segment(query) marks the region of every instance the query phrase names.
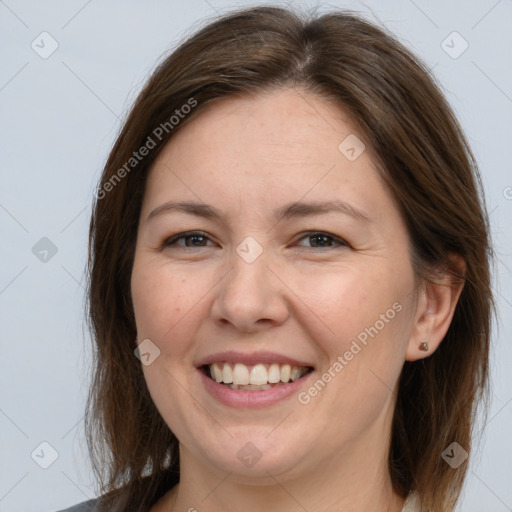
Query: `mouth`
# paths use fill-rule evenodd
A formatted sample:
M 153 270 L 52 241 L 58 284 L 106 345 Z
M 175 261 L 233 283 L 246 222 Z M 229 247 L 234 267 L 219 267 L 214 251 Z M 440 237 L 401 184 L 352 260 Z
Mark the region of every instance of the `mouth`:
M 286 363 L 269 363 L 245 364 L 240 362 L 224 361 L 202 365 L 200 368 L 204 375 L 215 382 L 233 390 L 246 391 L 263 391 L 278 387 L 298 381 L 313 371 L 313 367 L 309 366 L 297 366 Z

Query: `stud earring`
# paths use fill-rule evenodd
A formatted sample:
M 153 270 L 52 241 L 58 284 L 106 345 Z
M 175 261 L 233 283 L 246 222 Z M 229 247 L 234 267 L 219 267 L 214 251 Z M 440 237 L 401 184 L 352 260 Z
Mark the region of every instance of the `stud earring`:
M 428 342 L 423 342 L 418 345 L 418 349 L 421 351 L 428 351 L 429 349 L 429 347 Z

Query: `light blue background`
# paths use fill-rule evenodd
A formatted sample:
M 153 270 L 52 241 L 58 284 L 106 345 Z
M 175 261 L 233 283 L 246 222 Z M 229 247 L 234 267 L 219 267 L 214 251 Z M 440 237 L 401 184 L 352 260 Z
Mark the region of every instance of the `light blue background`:
M 88 381 L 89 341 L 83 320 L 84 278 L 88 225 L 93 189 L 125 113 L 159 58 L 212 15 L 253 2 L 228 2 L 223 0 L 149 1 L 26 1 L 0 0 L 0 127 L 0 155 L 1 163 L 0 218 L 3 251 L 0 272 L 1 343 L 0 418 L 1 440 L 0 511 L 49 512 L 95 496 L 94 484 L 86 452 L 81 421 Z M 453 1 L 437 0 L 345 2 L 340 0 L 320 8 L 349 7 L 386 26 L 431 66 L 460 119 L 481 166 L 498 258 L 495 288 L 501 319 L 493 339 L 493 401 L 478 457 L 473 460 L 460 509 L 465 512 L 503 512 L 512 510 L 512 348 L 512 303 L 511 256 L 512 174 L 510 170 L 512 136 L 512 0 Z M 35 463 L 30 454 L 44 440 L 58 451 L 58 459 L 45 471 Z M 440 44 L 452 31 L 458 31 L 470 46 L 458 59 L 450 58 Z M 50 33 L 60 46 L 48 59 L 42 59 L 30 46 L 42 31 Z M 43 237 L 48 237 L 59 251 L 44 264 L 30 250 Z M 315 2 L 292 2 L 310 8 Z

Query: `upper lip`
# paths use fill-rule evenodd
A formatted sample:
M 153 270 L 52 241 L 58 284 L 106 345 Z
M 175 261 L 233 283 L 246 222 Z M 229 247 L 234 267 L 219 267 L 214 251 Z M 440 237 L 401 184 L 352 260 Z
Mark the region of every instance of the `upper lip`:
M 246 353 L 235 351 L 226 351 L 212 354 L 201 358 L 197 363 L 197 367 L 214 364 L 212 363 L 226 362 L 241 363 L 247 365 L 255 365 L 260 363 L 264 364 L 268 363 L 289 364 L 292 366 L 307 367 L 313 367 L 312 364 L 281 354 L 270 352 L 258 352 Z

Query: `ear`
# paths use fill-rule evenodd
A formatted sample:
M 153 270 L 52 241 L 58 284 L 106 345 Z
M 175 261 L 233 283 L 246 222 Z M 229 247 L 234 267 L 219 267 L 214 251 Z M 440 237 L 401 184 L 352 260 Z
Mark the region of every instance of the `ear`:
M 441 269 L 437 269 L 431 273 L 430 279 L 424 281 L 418 294 L 416 312 L 409 342 L 407 347 L 405 360 L 414 361 L 428 357 L 436 350 L 444 338 L 451 323 L 457 303 L 463 288 L 466 265 L 464 260 L 460 255 L 450 254 L 446 265 Z

